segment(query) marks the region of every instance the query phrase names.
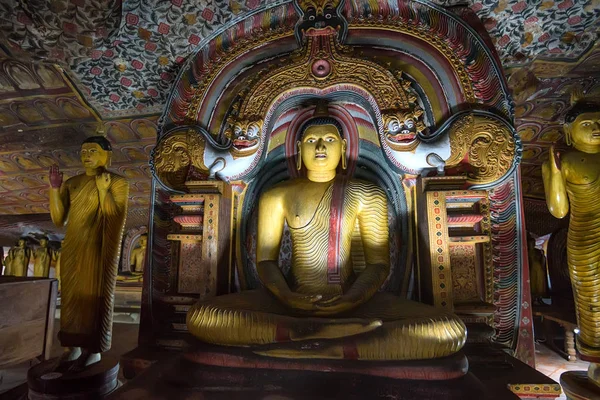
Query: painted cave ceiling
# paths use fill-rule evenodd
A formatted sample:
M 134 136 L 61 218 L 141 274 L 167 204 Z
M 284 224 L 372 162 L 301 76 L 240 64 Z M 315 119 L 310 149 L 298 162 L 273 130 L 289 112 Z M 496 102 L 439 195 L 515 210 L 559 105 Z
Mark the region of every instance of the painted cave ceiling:
M 130 203 L 130 227 L 145 223 L 150 195 L 150 174 L 147 161 L 156 137 L 157 121 L 177 73 L 187 56 L 221 26 L 240 20 L 264 3 L 277 4 L 282 1 L 248 0 L 135 0 L 122 2 L 117 0 L 1 0 L 0 6 L 0 195 L 0 245 L 19 234 L 37 231 L 54 232 L 48 216 L 46 172 L 48 165 L 57 162 L 67 177 L 80 172 L 78 149 L 83 138 L 104 130 L 114 144 L 113 167 L 133 182 Z M 515 94 L 516 124 L 524 143 L 522 174 L 525 197 L 543 198 L 540 167 L 551 145 L 563 146 L 562 118 L 568 107 L 571 93 L 581 91 L 600 96 L 600 46 L 596 44 L 599 31 L 600 0 L 499 0 L 471 1 L 437 0 L 444 7 L 470 7 L 483 22 L 495 46 Z M 31 222 L 15 225 L 15 216 Z

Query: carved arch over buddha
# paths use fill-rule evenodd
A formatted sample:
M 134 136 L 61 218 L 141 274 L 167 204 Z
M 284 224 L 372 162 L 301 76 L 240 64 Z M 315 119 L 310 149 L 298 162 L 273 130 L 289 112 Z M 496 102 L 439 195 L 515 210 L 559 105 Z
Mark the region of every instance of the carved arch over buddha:
M 171 257 L 166 235 L 168 223 L 167 195 L 186 192 L 186 179 L 215 179 L 229 182 L 233 188 L 236 213 L 235 261 L 244 264 L 237 274 L 241 287 L 253 287 L 251 260 L 253 206 L 262 191 L 277 182 L 295 175 L 294 132 L 311 113 L 317 100 L 328 100 L 330 113 L 344 126 L 349 136 L 350 169 L 355 177 L 375 182 L 387 191 L 398 248 L 396 271 L 391 274 L 386 289 L 406 294 L 412 261 L 409 242 L 415 181 L 419 175 L 440 174 L 465 176 L 465 188 L 490 190 L 495 218 L 517 223 L 501 225 L 492 233 L 502 240 L 502 252 L 514 252 L 505 286 L 520 291 L 519 280 L 514 279 L 521 269 L 519 208 L 503 209 L 507 198 L 519 197 L 515 170 L 520 160 L 520 141 L 512 125 L 512 103 L 497 58 L 477 29 L 449 11 L 425 1 L 377 2 L 331 2 L 342 22 L 311 29 L 302 8 L 313 1 L 260 6 L 252 16 L 226 25 L 219 33 L 202 43 L 182 68 L 160 122 L 157 147 L 153 150 L 152 167 L 158 185 L 154 203 L 155 239 L 152 262 L 157 266 L 153 282 L 167 293 L 174 281 L 160 265 Z M 522 297 L 504 300 L 499 315 L 499 341 L 510 347 L 518 348 L 519 334 L 515 328 Z

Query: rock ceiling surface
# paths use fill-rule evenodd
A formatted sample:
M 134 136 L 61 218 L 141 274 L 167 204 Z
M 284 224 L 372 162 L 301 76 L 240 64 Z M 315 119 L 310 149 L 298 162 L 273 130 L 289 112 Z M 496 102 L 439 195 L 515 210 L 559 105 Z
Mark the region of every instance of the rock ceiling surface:
M 266 0 L 135 0 L 122 2 L 117 0 L 4 0 L 0 4 L 0 52 L 4 52 L 0 77 L 0 214 L 31 214 L 39 227 L 44 217 L 48 223 L 46 169 L 50 162 L 57 162 L 68 176 L 80 170 L 77 152 L 82 139 L 104 129 L 115 145 L 114 167 L 133 181 L 130 206 L 133 213 L 146 213 L 150 194 L 150 177 L 147 161 L 156 136 L 156 122 L 182 62 L 220 26 L 241 19 Z M 600 95 L 600 48 L 594 47 L 599 31 L 600 0 L 499 0 L 467 3 L 480 17 L 492 38 L 516 95 L 516 124 L 525 144 L 522 174 L 525 194 L 532 197 L 542 197 L 540 166 L 551 144 L 563 145 L 561 119 L 568 106 L 570 93 L 576 88 Z M 437 1 L 441 6 L 454 7 L 458 1 Z M 58 66 L 40 67 L 39 62 L 52 63 Z

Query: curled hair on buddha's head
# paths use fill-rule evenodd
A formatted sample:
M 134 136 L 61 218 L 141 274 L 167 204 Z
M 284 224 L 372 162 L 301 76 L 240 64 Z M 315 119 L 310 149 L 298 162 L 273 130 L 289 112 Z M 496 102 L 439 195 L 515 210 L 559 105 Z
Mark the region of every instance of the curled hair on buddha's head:
M 112 151 L 112 147 L 109 141 L 103 136 L 94 136 L 87 138 L 82 144 L 90 143 L 94 143 L 99 145 L 103 150 L 108 151 Z
M 600 102 L 593 101 L 587 100 L 580 100 L 575 103 L 569 110 L 566 114 L 564 119 L 564 123 L 569 124 L 575 121 L 576 118 L 581 114 L 585 113 L 600 112 Z
M 332 125 L 337 128 L 338 133 L 342 139 L 344 138 L 342 125 L 338 122 L 335 118 L 327 116 L 319 116 L 317 117 L 313 117 L 306 121 L 301 127 L 299 135 L 299 139 L 302 139 L 306 130 L 310 127 L 315 126 Z

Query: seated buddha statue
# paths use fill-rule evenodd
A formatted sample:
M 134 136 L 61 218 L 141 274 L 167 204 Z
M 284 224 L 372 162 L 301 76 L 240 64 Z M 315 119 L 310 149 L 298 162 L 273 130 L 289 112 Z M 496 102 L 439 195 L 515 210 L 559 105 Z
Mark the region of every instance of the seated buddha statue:
M 189 331 L 202 341 L 218 345 L 250 346 L 255 353 L 272 357 L 377 360 L 411 360 L 443 357 L 457 352 L 465 344 L 466 328 L 462 321 L 454 315 L 427 305 L 403 299 L 388 293 L 379 292 L 390 271 L 388 213 L 385 191 L 372 183 L 335 176 L 340 160 L 344 169 L 346 144 L 340 124 L 329 116 L 312 118 L 302 126 L 298 143 L 298 170 L 304 162 L 308 177 L 294 179 L 277 184 L 262 194 L 258 202 L 257 271 L 264 288 L 214 297 L 200 301 L 187 312 L 187 324 Z M 285 278 L 277 264 L 285 223 L 292 236 L 292 264 L 289 278 Z M 353 230 L 358 220 L 367 268 L 359 273 L 354 272 L 350 252 Z

